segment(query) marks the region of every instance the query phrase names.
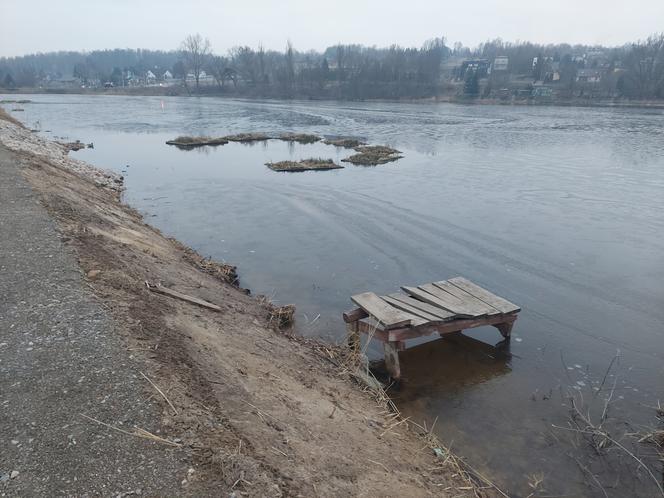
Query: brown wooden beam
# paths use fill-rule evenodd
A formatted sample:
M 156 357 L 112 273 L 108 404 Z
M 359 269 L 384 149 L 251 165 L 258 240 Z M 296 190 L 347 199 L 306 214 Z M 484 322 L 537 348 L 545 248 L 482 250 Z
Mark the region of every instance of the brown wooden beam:
M 356 308 L 351 310 L 345 311 L 343 314 L 343 320 L 347 323 L 355 322 L 370 315 L 360 308 Z
M 461 319 L 448 322 L 432 322 L 416 327 L 398 329 L 390 330 L 387 335 L 389 342 L 401 341 L 433 334 L 434 333 L 445 334 L 459 332 L 463 330 L 487 325 L 512 324 L 517 318 L 516 314 L 502 315 L 472 319 Z

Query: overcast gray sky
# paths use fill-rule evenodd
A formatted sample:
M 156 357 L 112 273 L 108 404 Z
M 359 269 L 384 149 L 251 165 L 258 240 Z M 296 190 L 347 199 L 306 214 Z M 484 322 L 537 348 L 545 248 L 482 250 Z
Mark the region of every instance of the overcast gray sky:
M 188 0 L 0 0 L 0 57 L 60 50 L 88 50 L 108 48 L 127 48 L 174 49 L 187 34 L 198 32 L 209 38 L 216 52 L 223 53 L 234 45 L 256 45 L 261 41 L 266 48 L 283 49 L 289 38 L 298 50 L 321 49 L 339 42 L 383 46 L 396 43 L 406 46 L 419 46 L 424 40 L 437 36 L 445 36 L 450 44 L 458 40 L 470 47 L 488 39 L 499 37 L 511 41 L 560 42 L 615 45 L 644 38 L 657 31 L 664 31 L 664 0 L 346 0 L 321 2 L 302 0 Z

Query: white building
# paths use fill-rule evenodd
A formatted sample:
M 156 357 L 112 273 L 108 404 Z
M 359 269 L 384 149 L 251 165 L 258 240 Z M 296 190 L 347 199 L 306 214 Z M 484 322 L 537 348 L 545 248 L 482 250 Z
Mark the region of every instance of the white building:
M 509 58 L 506 56 L 500 56 L 495 58 L 492 69 L 494 71 L 507 71 L 508 69 L 509 62 Z

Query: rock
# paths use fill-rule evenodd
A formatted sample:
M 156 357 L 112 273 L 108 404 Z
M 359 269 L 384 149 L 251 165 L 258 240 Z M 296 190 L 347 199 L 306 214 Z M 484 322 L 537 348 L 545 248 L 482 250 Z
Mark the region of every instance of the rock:
M 19 471 L 15 470 L 12 470 L 10 474 L 10 479 L 14 479 L 19 476 Z
M 95 279 L 101 272 L 100 270 L 91 270 L 87 272 L 87 277 L 91 279 Z

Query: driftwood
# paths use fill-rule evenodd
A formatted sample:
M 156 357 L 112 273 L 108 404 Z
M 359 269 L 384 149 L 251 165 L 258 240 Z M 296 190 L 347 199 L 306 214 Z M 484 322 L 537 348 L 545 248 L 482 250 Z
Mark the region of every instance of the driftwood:
M 185 301 L 194 304 L 219 312 L 222 311 L 220 307 L 214 304 L 204 300 L 191 296 L 186 295 L 168 288 L 162 286 L 158 284 L 151 284 L 146 281 L 145 283 L 147 287 L 150 291 L 165 295 Z

